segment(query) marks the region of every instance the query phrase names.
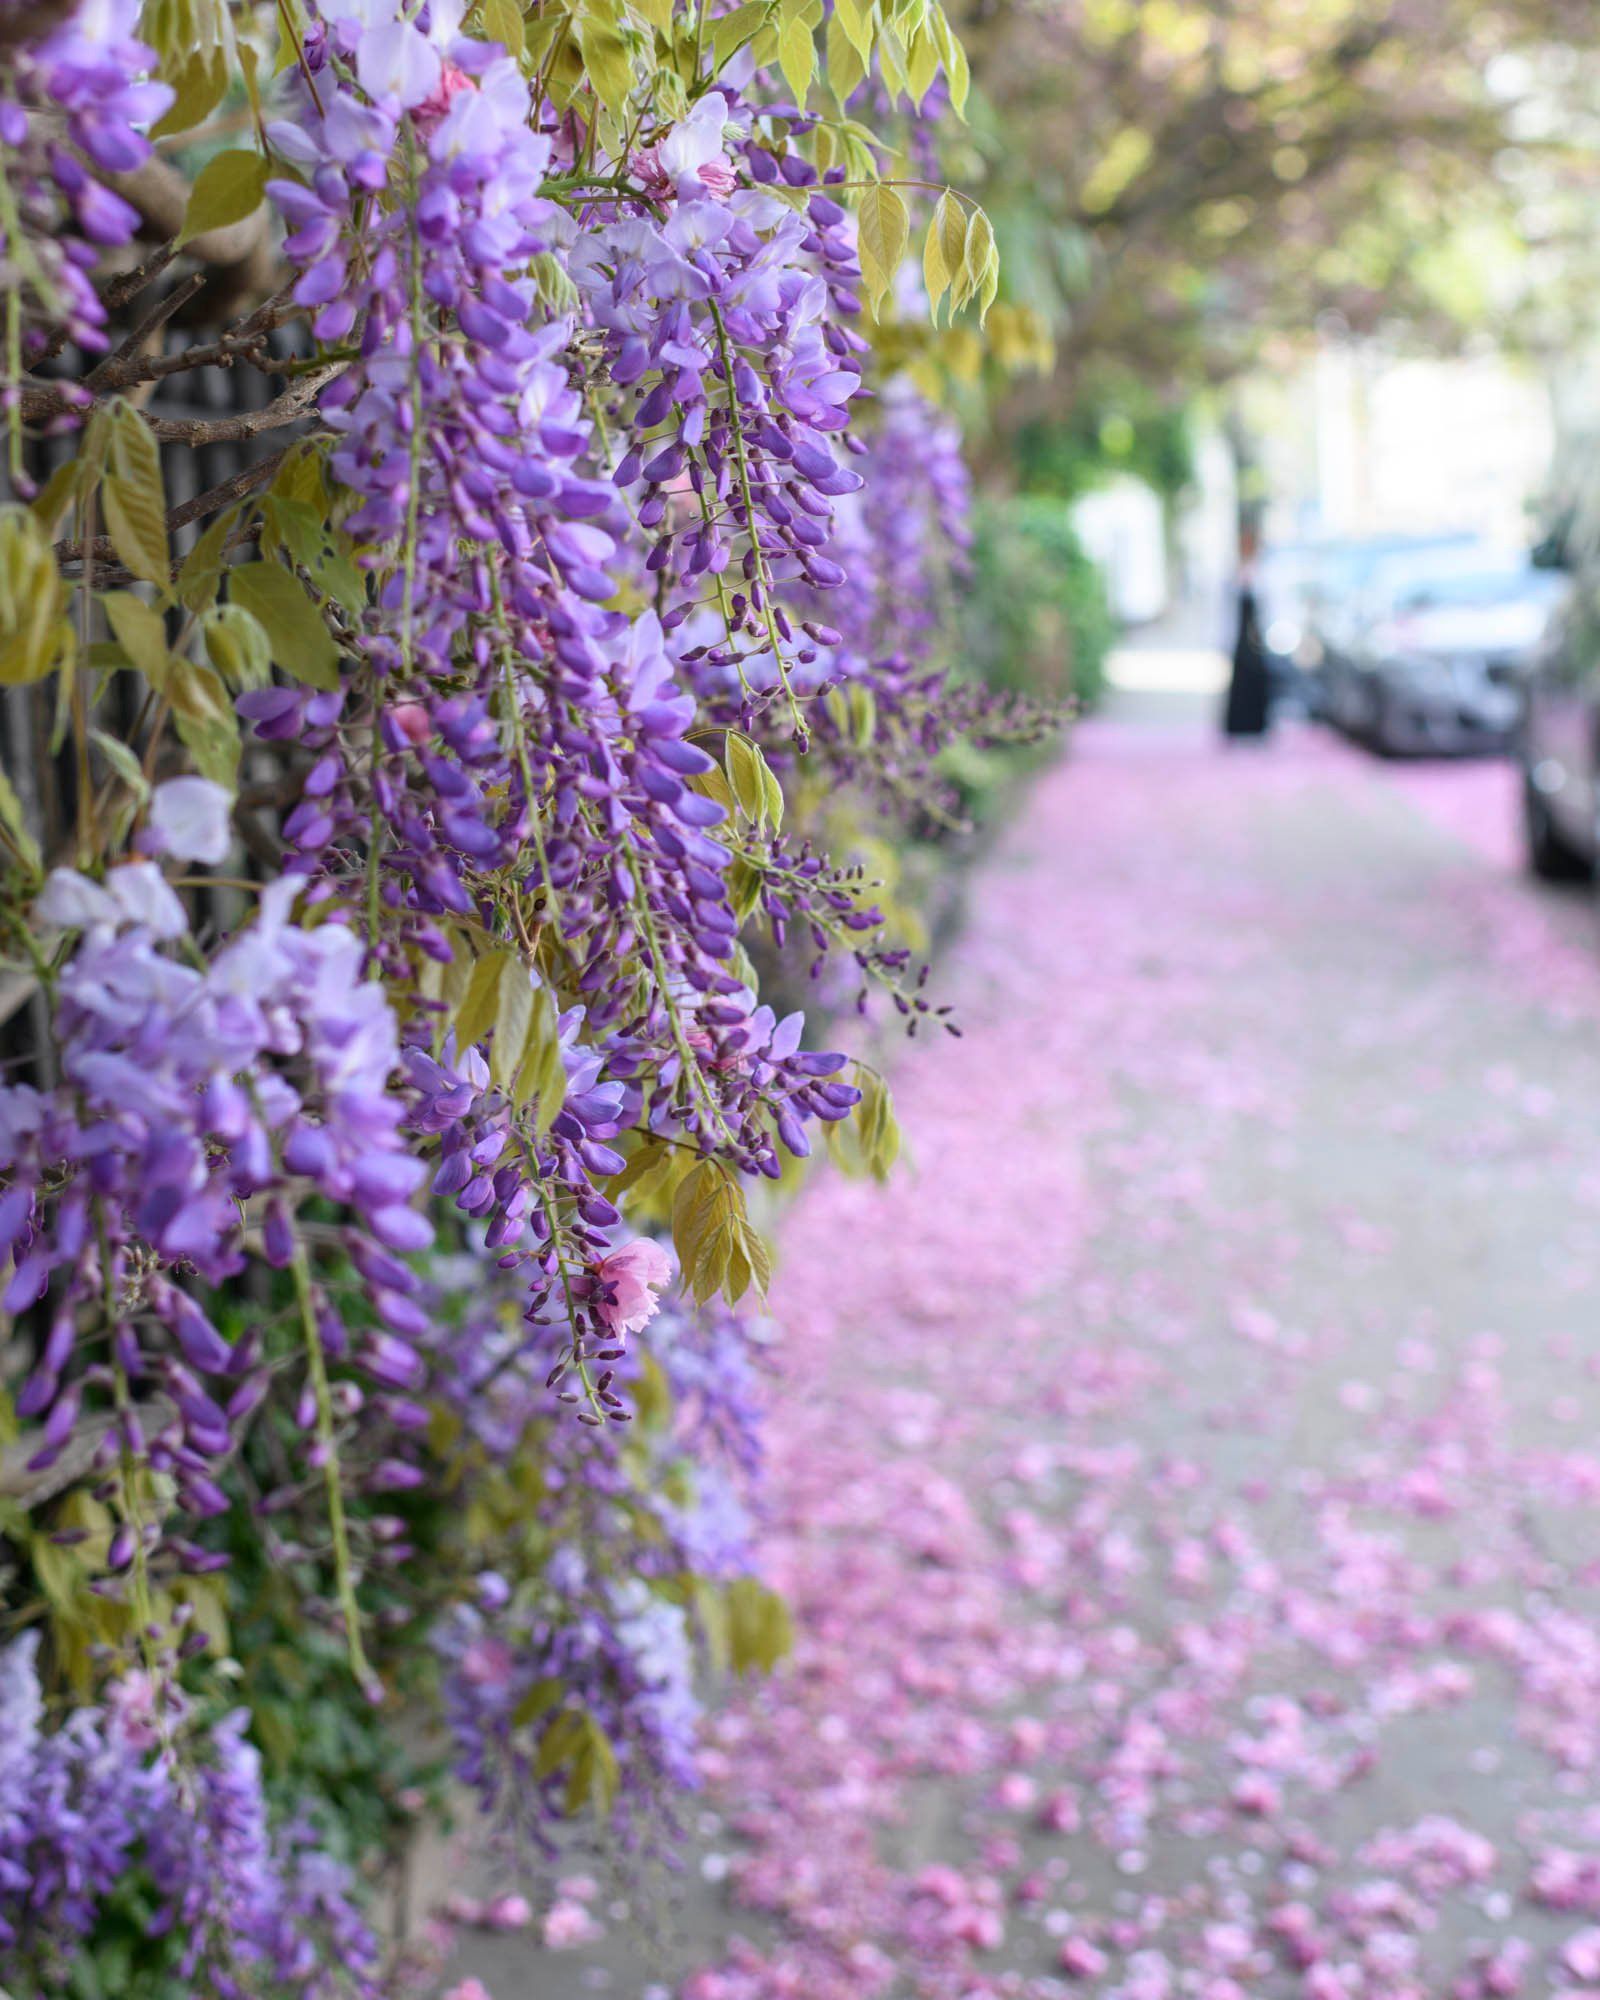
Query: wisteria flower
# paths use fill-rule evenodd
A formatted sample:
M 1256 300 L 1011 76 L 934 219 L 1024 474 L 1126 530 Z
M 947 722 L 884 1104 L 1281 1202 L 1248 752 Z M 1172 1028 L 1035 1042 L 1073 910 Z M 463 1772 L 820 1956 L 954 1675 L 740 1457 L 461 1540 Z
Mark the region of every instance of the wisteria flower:
M 665 200 L 677 197 L 687 200 L 706 193 L 722 199 L 732 194 L 739 184 L 736 170 L 724 151 L 724 128 L 728 119 L 728 101 L 722 93 L 714 90 L 698 100 L 689 115 L 652 146 L 636 150 L 629 163 L 651 199 Z
M 164 782 L 152 793 L 148 814 L 146 851 L 215 866 L 228 852 L 232 798 L 222 786 L 200 776 L 184 776 Z

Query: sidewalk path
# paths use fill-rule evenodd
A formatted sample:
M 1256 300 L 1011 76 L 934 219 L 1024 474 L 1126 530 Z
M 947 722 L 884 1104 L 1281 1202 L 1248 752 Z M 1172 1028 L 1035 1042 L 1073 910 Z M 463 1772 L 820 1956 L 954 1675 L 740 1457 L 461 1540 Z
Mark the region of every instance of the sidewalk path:
M 712 1733 L 701 1841 L 676 1911 L 646 1907 L 583 1950 L 532 1956 L 525 1940 L 478 1940 L 464 1962 L 502 2000 L 683 1994 L 690 2000 L 1181 2000 L 1442 2000 L 1600 1993 L 1600 961 L 1588 904 L 1535 891 L 1512 868 L 1507 774 L 1488 766 L 1399 775 L 1309 735 L 1226 753 L 1192 727 L 1089 724 L 984 869 L 948 979 L 966 1038 L 906 1052 L 896 1083 L 914 1162 L 884 1191 L 820 1179 L 787 1223 L 777 1310 L 787 1329 L 773 1465 L 772 1567 L 803 1635 L 790 1671 L 727 1708 Z

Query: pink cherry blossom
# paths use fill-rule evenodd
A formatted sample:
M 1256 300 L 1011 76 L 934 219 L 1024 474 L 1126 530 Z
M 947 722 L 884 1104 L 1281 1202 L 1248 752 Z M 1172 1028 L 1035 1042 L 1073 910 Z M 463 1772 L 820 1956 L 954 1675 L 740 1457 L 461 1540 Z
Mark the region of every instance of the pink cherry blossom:
M 611 1290 L 613 1296 L 599 1305 L 600 1316 L 610 1332 L 619 1336 L 640 1331 L 656 1314 L 659 1304 L 657 1293 L 671 1281 L 674 1266 L 668 1254 L 655 1240 L 640 1236 L 600 1260 L 594 1269 L 601 1284 Z
M 541 1935 L 545 1946 L 553 1950 L 571 1949 L 589 1942 L 600 1935 L 600 1927 L 582 1902 L 562 1896 L 553 1903 L 543 1919 Z

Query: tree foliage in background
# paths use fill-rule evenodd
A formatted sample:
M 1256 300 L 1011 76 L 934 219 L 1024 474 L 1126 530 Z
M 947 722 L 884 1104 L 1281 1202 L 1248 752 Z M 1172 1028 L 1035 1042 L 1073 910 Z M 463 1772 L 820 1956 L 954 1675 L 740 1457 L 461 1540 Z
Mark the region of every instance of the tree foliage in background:
M 1400 324 L 1444 341 L 1475 325 L 1536 341 L 1560 340 L 1582 312 L 1592 260 L 1596 138 L 1592 17 L 1566 0 L 1405 0 L 1271 0 L 1271 5 L 1216 6 L 1191 0 L 1075 0 L 1059 8 L 1021 0 L 975 0 L 968 25 L 974 68 L 991 115 L 975 127 L 991 167 L 990 202 L 1006 258 L 1007 295 L 1030 303 L 1054 325 L 1060 369 L 1049 385 L 1020 389 L 1015 407 L 1031 416 L 1102 380 L 1135 377 L 1170 393 L 1233 377 L 1278 333 L 1306 334 L 1327 313 L 1355 331 Z

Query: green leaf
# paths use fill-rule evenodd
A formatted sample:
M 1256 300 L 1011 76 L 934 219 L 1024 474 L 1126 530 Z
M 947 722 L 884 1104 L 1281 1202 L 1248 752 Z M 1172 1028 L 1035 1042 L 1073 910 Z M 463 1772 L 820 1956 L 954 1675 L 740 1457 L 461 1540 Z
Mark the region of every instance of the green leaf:
M 161 613 L 129 591 L 103 592 L 100 601 L 114 635 L 130 663 L 158 689 L 165 689 L 172 658 L 167 641 L 165 620 Z
M 743 856 L 736 853 L 731 859 L 725 878 L 730 907 L 741 924 L 750 918 L 759 904 L 764 878 L 761 870 L 751 865 Z
M 262 688 L 270 683 L 271 649 L 267 634 L 257 618 L 240 604 L 213 605 L 200 619 L 200 628 L 210 662 L 228 685 L 241 691 Z
M 635 81 L 633 61 L 610 9 L 598 0 L 590 0 L 589 9 L 575 17 L 573 30 L 582 52 L 585 72 L 600 102 L 619 117 L 625 112 Z
M 59 465 L 30 503 L 29 510 L 40 523 L 49 537 L 55 534 L 79 493 L 83 470 L 83 459 L 75 456 Z
M 966 296 L 978 298 L 981 324 L 985 321 L 998 289 L 999 257 L 992 227 L 984 210 L 974 208 L 968 225 L 963 266 L 967 281 Z
M 716 69 L 720 71 L 737 51 L 753 39 L 766 25 L 772 10 L 768 0 L 746 0 L 744 4 L 718 19 L 712 26 L 711 37 Z
M 143 415 L 123 401 L 111 409 L 107 439 L 108 472 L 101 491 L 107 527 L 121 560 L 132 575 L 156 585 L 165 597 L 170 587 L 170 560 L 166 522 L 166 507 L 159 446 Z
M 842 31 L 859 54 L 864 68 L 870 66 L 874 37 L 874 10 L 870 0 L 835 0 L 834 17 L 839 21 Z
M 726 741 L 727 774 L 733 797 L 744 816 L 754 824 L 766 824 L 775 832 L 781 828 L 784 806 L 782 788 L 757 744 L 739 731 L 729 731 Z
M 913 100 L 920 106 L 940 67 L 938 48 L 932 34 L 920 30 L 908 48 L 907 76 Z
M 138 758 L 126 743 L 97 728 L 89 730 L 90 739 L 99 749 L 109 765 L 141 802 L 148 797 L 150 788 Z
M 72 630 L 66 619 L 67 591 L 55 561 L 48 530 L 33 512 L 20 506 L 0 507 L 0 685 L 20 686 L 45 678 L 70 651 Z
M 157 139 L 188 132 L 200 124 L 222 101 L 228 86 L 228 66 L 221 49 L 196 53 L 175 73 L 167 71 L 164 78 L 175 90 L 174 102 L 150 132 L 150 138 Z
M 29 829 L 18 795 L 4 772 L 0 770 L 0 821 L 26 866 L 36 875 L 42 871 L 42 856 L 36 839 Z
M 904 51 L 901 37 L 887 21 L 882 26 L 876 45 L 877 63 L 892 99 L 909 93 L 904 66 Z
M 828 85 L 841 109 L 869 72 L 867 63 L 846 28 L 838 5 L 828 18 L 825 41 L 826 70 Z
M 946 274 L 949 291 L 949 318 L 968 296 L 965 268 L 968 216 L 966 208 L 950 189 L 946 189 L 936 206 L 930 229 L 937 234 L 940 260 Z
M 217 1577 L 197 1575 L 177 1579 L 172 1586 L 173 1599 L 190 1607 L 193 1627 L 206 1634 L 210 1651 L 219 1658 L 226 1657 L 230 1648 L 230 1632 L 225 1588 Z
M 936 4 L 931 11 L 931 29 L 936 39 L 946 75 L 952 107 L 959 118 L 965 119 L 965 109 L 970 87 L 970 74 L 968 60 L 963 46 L 951 27 L 942 6 Z
M 686 781 L 690 787 L 720 805 L 731 819 L 737 811 L 735 796 L 722 769 L 714 767 L 704 772 L 691 775 Z
M 550 1776 L 576 1755 L 586 1737 L 585 1716 L 580 1710 L 564 1710 L 553 1718 L 543 1733 L 534 1762 L 534 1775 L 539 1778 Z
M 315 688 L 334 692 L 340 685 L 338 648 L 321 615 L 296 577 L 280 563 L 266 561 L 244 564 L 227 572 L 229 599 L 251 613 L 265 632 L 275 662 L 290 676 Z
M 566 1093 L 566 1070 L 562 1055 L 555 1007 L 547 988 L 538 988 L 533 995 L 533 1003 L 511 1092 L 514 1102 L 531 1116 L 536 1131 L 542 1136 L 561 1109 Z
M 941 238 L 940 217 L 944 204 L 952 199 L 947 189 L 936 206 L 925 236 L 922 261 L 923 278 L 933 324 L 937 324 L 939 302 L 949 287 L 952 274 L 946 262 Z
M 753 1283 L 764 1293 L 771 1279 L 770 1257 L 763 1240 L 748 1220 L 741 1188 L 720 1160 L 703 1159 L 680 1184 L 673 1200 L 672 1231 L 685 1282 L 700 1305 L 720 1290 L 730 1304 L 736 1304 Z
M 795 104 L 804 110 L 815 70 L 816 51 L 812 25 L 800 12 L 787 10 L 778 32 L 778 61 L 785 79 L 794 95 Z
M 881 182 L 864 192 L 859 213 L 859 251 L 863 274 L 875 317 L 888 293 L 909 238 L 909 217 L 905 203 L 897 191 Z
M 526 44 L 522 10 L 515 0 L 483 0 L 481 15 L 484 34 L 488 39 L 500 43 L 507 53 L 521 62 Z
M 473 967 L 464 998 L 453 1024 L 457 1051 L 461 1054 L 484 1039 L 494 1024 L 498 1015 L 500 982 L 507 967 L 516 963 L 506 951 L 496 950 L 479 959 Z
M 201 170 L 193 185 L 178 241 L 180 247 L 195 237 L 243 221 L 260 205 L 270 170 L 264 156 L 253 150 L 231 149 L 215 155 Z
M 498 981 L 493 1043 L 490 1052 L 491 1081 L 498 1087 L 509 1092 L 523 1065 L 528 1036 L 535 1012 L 535 991 L 526 965 L 507 955 Z
M 724 1593 L 727 1623 L 730 1661 L 735 1673 L 771 1672 L 793 1649 L 793 1627 L 788 1608 L 781 1597 L 753 1577 L 739 1577 L 728 1584 Z
M 615 1801 L 620 1781 L 618 1760 L 609 1740 L 591 1715 L 586 1714 L 587 1733 L 585 1745 L 579 1756 L 585 1767 L 584 1797 L 593 1801 L 597 1814 L 603 1818 L 609 1816 Z M 571 1801 L 569 1788 L 568 1811 L 577 1809 Z
M 130 487 L 114 475 L 107 476 L 100 492 L 108 532 L 119 557 L 130 574 L 165 590 L 171 582 L 165 532 L 164 512 L 149 505 L 149 495 Z
M 186 609 L 199 612 L 214 602 L 220 585 L 223 559 L 229 537 L 237 520 L 238 510 L 231 507 L 219 515 L 209 524 L 182 562 L 177 576 L 177 595 Z
M 562 1682 L 553 1678 L 545 1677 L 533 1683 L 512 1711 L 511 1722 L 513 1727 L 523 1727 L 549 1711 L 561 1698 L 563 1691 Z
M 235 790 L 240 749 L 237 714 L 222 682 L 213 669 L 173 656 L 167 686 L 177 731 L 199 773 L 230 790 Z

